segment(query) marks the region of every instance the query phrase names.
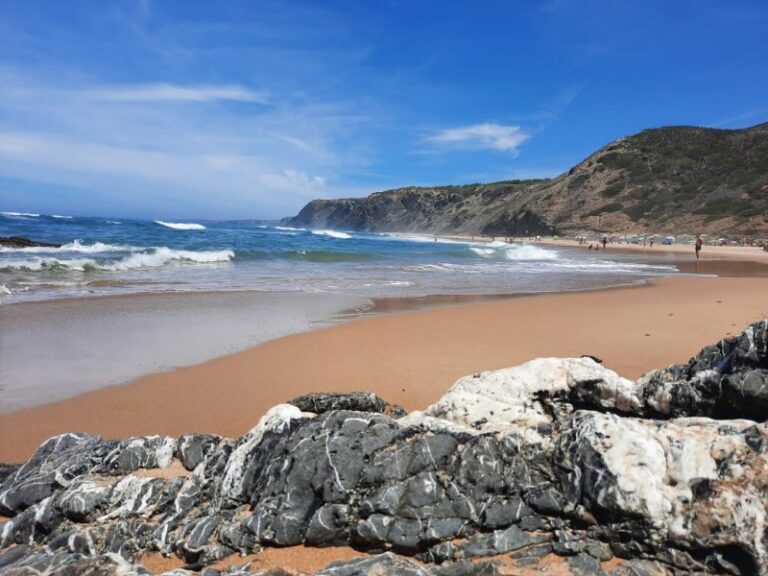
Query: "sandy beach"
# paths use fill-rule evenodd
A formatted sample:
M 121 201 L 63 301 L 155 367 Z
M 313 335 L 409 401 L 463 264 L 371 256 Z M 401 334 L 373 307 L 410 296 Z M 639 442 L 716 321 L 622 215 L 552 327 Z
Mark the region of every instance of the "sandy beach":
M 765 278 L 719 278 L 699 276 L 661 279 L 646 286 L 586 292 L 519 297 L 362 318 L 328 328 L 282 337 L 241 352 L 192 366 L 144 377 L 126 385 L 105 388 L 55 403 L 0 415 L 0 462 L 22 462 L 45 438 L 67 431 L 82 431 L 115 438 L 133 435 L 162 434 L 174 435 L 195 431 L 237 436 L 249 430 L 269 407 L 307 392 L 369 390 L 410 410 L 423 408 L 439 398 L 458 377 L 471 373 L 515 365 L 536 357 L 593 355 L 624 376 L 634 378 L 648 370 L 686 360 L 702 347 L 768 314 Z
M 768 264 L 768 252 L 758 247 L 726 246 L 719 246 L 705 245 L 700 254 L 700 259 L 704 261 L 723 260 L 733 260 L 757 262 Z M 693 260 L 694 252 L 694 246 L 685 244 L 677 244 L 665 245 L 657 242 L 652 246 L 639 244 L 613 243 L 608 244 L 607 252 L 618 251 L 636 253 L 641 253 L 647 255 L 657 254 L 662 255 L 676 255 L 685 256 L 687 260 Z M 556 247 L 570 247 L 587 250 L 590 243 L 580 245 L 576 240 L 543 238 L 536 243 Z M 593 246 L 596 241 L 592 241 Z

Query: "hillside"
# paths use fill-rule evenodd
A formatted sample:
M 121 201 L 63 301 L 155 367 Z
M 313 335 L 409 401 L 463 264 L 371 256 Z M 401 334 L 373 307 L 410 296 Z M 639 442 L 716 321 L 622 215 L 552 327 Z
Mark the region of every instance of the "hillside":
M 307 204 L 297 216 L 286 220 L 289 225 L 366 231 L 411 231 L 508 235 L 572 233 L 589 230 L 613 233 L 637 233 L 642 232 L 768 235 L 768 127 L 767 123 L 745 129 L 725 130 L 691 127 L 667 127 L 647 130 L 615 141 L 597 151 L 562 175 L 550 180 L 507 181 L 494 183 L 424 188 L 412 187 L 374 193 L 367 197 L 335 200 L 315 200 Z

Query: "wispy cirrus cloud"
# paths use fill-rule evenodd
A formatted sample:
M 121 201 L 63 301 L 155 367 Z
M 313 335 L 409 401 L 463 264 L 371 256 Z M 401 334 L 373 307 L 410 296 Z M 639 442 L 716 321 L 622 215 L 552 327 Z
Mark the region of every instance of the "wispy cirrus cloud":
M 429 142 L 440 145 L 445 145 L 463 148 L 488 149 L 500 151 L 515 152 L 531 136 L 522 127 L 515 125 L 504 125 L 491 123 L 476 124 L 440 130 L 440 131 L 426 138 Z
M 123 102 L 200 102 L 233 101 L 260 104 L 267 104 L 268 96 L 266 92 L 253 90 L 237 85 L 199 85 L 187 86 L 162 83 L 144 84 L 116 86 L 93 87 L 82 92 L 82 96 L 91 100 Z
M 238 211 L 262 217 L 278 217 L 295 212 L 311 197 L 356 193 L 339 180 L 338 174 L 367 162 L 352 144 L 358 125 L 366 119 L 340 106 L 277 97 L 269 103 L 265 92 L 240 85 L 187 84 L 105 84 L 79 75 L 76 83 L 66 78 L 49 78 L 47 83 L 13 69 L 0 67 L 0 114 L 6 118 L 0 129 L 0 177 L 45 188 L 58 185 L 81 189 L 80 201 L 96 203 L 96 198 L 109 196 L 112 202 L 142 204 L 134 213 L 151 217 L 155 200 L 162 198 L 162 214 L 224 216 Z M 172 197 L 185 195 L 184 203 L 172 203 Z M 238 106 L 218 106 L 229 101 Z

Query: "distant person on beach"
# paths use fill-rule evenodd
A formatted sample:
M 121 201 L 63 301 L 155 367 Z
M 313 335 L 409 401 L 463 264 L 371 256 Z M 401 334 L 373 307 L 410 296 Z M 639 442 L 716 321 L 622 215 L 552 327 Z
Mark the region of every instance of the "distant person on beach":
M 607 236 L 603 236 L 602 241 L 604 251 L 605 250 L 607 246 Z
M 652 248 L 654 244 L 654 240 L 652 239 L 651 238 L 649 246 Z
M 700 252 L 702 248 L 703 242 L 702 237 L 701 239 L 701 234 L 697 234 L 696 237 L 695 245 L 695 249 L 696 259 L 698 260 L 700 256 Z

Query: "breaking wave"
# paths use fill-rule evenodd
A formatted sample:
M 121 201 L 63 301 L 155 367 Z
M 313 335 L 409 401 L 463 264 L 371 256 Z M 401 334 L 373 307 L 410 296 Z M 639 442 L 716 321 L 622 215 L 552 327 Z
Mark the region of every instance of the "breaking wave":
M 377 235 L 379 239 L 386 240 L 391 240 L 422 243 L 439 244 L 467 245 L 474 243 L 469 239 L 465 240 L 461 239 L 454 239 L 416 234 L 392 233 L 382 233 Z
M 230 250 L 208 251 L 198 251 L 176 250 L 164 247 L 160 247 L 141 252 L 135 252 L 125 257 L 117 259 L 71 258 L 63 258 L 35 256 L 24 259 L 10 259 L 0 262 L 0 271 L 77 271 L 81 272 L 94 271 L 122 271 L 138 269 L 157 268 L 173 263 L 180 263 L 205 264 L 231 261 L 234 257 L 234 252 Z
M 59 219 L 71 219 L 75 218 L 73 216 L 63 215 L 51 215 L 52 218 Z
M 21 212 L 17 212 L 3 211 L 4 212 L 0 212 L 2 215 L 10 217 L 31 217 L 36 218 L 40 216 L 40 214 L 32 213 Z
M 96 242 L 92 244 L 83 244 L 79 239 L 74 241 L 57 247 L 28 247 L 20 248 L 0 247 L 0 252 L 43 253 L 91 253 L 93 254 L 115 252 L 135 252 L 147 249 L 128 245 L 119 245 L 107 244 L 100 242 Z
M 303 228 L 298 228 L 286 226 L 274 226 L 274 229 L 282 231 L 297 232 L 302 232 L 307 230 Z
M 205 230 L 206 228 L 204 225 L 196 223 L 175 223 L 156 220 L 155 223 L 165 227 L 177 230 Z
M 498 241 L 490 243 L 486 246 L 470 246 L 470 250 L 475 254 L 484 258 L 500 259 L 514 261 L 523 261 L 527 260 L 534 261 L 549 261 L 556 260 L 560 257 L 557 252 L 529 245 L 517 246 Z
M 353 237 L 348 233 L 331 230 L 320 230 L 312 230 L 312 234 L 320 236 L 325 236 L 334 238 L 339 239 L 349 239 Z

